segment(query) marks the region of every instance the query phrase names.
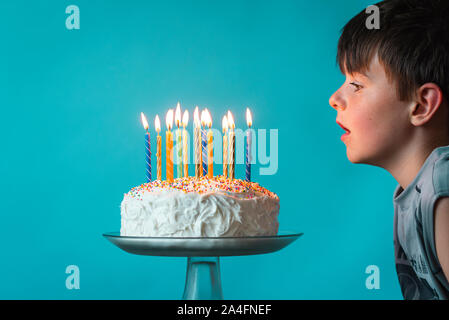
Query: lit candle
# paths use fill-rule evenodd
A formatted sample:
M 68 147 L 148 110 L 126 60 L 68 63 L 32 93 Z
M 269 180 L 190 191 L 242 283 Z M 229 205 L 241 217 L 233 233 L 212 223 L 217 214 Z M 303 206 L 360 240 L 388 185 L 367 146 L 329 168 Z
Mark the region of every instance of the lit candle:
M 157 132 L 157 151 L 156 155 L 157 159 L 157 180 L 161 181 L 162 180 L 161 167 L 161 160 L 162 162 L 161 155 L 161 136 L 159 135 L 161 128 L 160 120 L 158 116 L 159 115 L 156 115 L 155 120 L 155 128 Z
M 212 119 L 209 111 L 206 108 L 206 125 L 209 129 L 207 133 L 207 141 L 208 161 L 208 178 L 211 179 L 213 178 L 213 134 L 211 129 L 212 123 Z
M 182 118 L 183 132 L 183 161 L 184 167 L 183 169 L 184 173 L 184 177 L 188 177 L 188 149 L 187 132 L 186 128 L 188 123 L 189 115 L 188 111 L 186 110 L 185 110 Z
M 229 111 L 228 110 L 227 121 L 228 119 L 229 133 L 229 178 L 234 180 L 235 176 L 235 130 L 234 132 L 235 126 L 234 119 L 231 112 Z
M 201 163 L 202 163 L 201 158 L 201 125 L 199 117 L 199 109 L 197 105 L 194 111 L 194 144 L 195 166 L 195 177 L 198 178 L 202 176 Z
M 175 123 L 177 127 L 176 134 L 176 138 L 177 144 L 176 142 L 177 156 L 177 177 L 180 178 L 182 177 L 182 136 L 180 128 L 181 122 L 181 114 L 180 103 L 178 102 L 175 113 Z
M 246 152 L 245 161 L 246 167 L 245 171 L 246 175 L 246 181 L 251 181 L 251 150 L 252 136 L 251 132 L 252 120 L 251 112 L 250 112 L 249 108 L 247 108 L 246 113 L 246 117 L 248 128 L 246 136 Z
M 223 118 L 222 122 L 223 132 L 223 175 L 226 179 L 228 172 L 227 167 L 228 147 L 228 136 L 227 138 L 228 123 L 226 115 Z
M 141 112 L 141 120 L 145 130 L 146 130 L 145 137 L 145 154 L 146 170 L 146 174 L 147 182 L 151 182 L 152 179 L 151 174 L 151 148 L 150 139 L 149 126 L 146 118 L 143 112 Z
M 208 109 L 206 109 L 202 111 L 201 118 L 201 122 L 202 128 L 201 132 L 202 140 L 201 138 L 202 144 L 202 158 L 203 172 L 203 176 L 207 176 L 207 161 L 208 157 L 207 152 L 207 142 L 206 127 L 205 129 L 206 123 L 206 110 Z
M 167 130 L 166 133 L 166 180 L 170 183 L 174 182 L 173 181 L 173 136 L 171 130 L 171 129 L 173 125 L 173 110 L 171 109 L 167 112 L 166 121 Z

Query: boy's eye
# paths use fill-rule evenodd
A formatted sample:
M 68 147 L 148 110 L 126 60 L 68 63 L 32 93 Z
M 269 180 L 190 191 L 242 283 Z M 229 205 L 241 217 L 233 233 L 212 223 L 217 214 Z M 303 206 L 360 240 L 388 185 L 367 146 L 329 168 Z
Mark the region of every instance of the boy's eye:
M 349 84 L 351 85 L 355 88 L 355 92 L 356 92 L 363 88 L 362 86 L 356 83 L 352 82 Z

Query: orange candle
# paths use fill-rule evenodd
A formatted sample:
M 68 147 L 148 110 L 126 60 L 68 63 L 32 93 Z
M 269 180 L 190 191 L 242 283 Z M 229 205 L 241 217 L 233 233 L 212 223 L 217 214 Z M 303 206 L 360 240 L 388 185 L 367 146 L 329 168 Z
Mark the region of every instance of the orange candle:
M 160 120 L 158 116 L 159 115 L 156 115 L 155 122 L 155 128 L 157 132 L 157 150 L 156 154 L 157 160 L 157 180 L 161 181 L 162 180 L 161 167 L 161 137 L 159 134 L 161 129 Z
M 171 129 L 173 125 L 173 110 L 171 109 L 167 112 L 166 121 L 167 130 L 166 133 L 166 180 L 170 183 L 174 182 L 173 177 L 173 135 L 171 131 Z

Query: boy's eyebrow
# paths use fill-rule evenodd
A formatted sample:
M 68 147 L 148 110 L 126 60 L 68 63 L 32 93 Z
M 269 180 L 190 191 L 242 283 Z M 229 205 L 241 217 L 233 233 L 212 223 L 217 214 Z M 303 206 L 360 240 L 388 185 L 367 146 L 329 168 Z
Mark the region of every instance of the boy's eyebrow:
M 369 76 L 367 72 L 363 71 L 357 71 L 352 74 L 354 75 L 360 75 L 364 77 L 369 80 L 372 80 L 370 76 Z
M 363 76 L 370 80 L 371 80 L 371 77 L 369 76 L 367 72 L 361 71 L 363 72 L 360 72 Z

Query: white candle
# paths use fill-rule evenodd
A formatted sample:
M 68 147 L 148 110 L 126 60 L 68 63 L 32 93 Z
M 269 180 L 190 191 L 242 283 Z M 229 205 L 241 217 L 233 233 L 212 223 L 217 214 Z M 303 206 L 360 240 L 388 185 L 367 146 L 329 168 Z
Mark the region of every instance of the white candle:
M 186 128 L 188 123 L 189 115 L 188 111 L 186 110 L 185 109 L 182 120 L 183 130 L 183 152 L 182 150 L 183 158 L 183 163 L 184 167 L 183 169 L 184 177 L 188 177 L 188 149 L 187 132 Z
M 252 120 L 251 112 L 250 112 L 249 108 L 247 108 L 246 113 L 246 117 L 248 128 L 246 135 L 247 144 L 245 160 L 245 165 L 246 163 L 245 169 L 245 173 L 246 181 L 251 181 L 251 148 L 252 136 L 251 132 Z
M 200 125 L 201 127 L 199 116 L 199 109 L 197 105 L 194 111 L 194 143 L 195 165 L 195 177 L 198 178 L 202 176 L 201 163 L 202 163 L 201 158 L 201 130 Z
M 234 133 L 235 126 L 234 119 L 231 112 L 229 111 L 228 110 L 227 120 L 228 118 L 229 132 L 229 176 L 230 180 L 235 178 L 235 131 Z

